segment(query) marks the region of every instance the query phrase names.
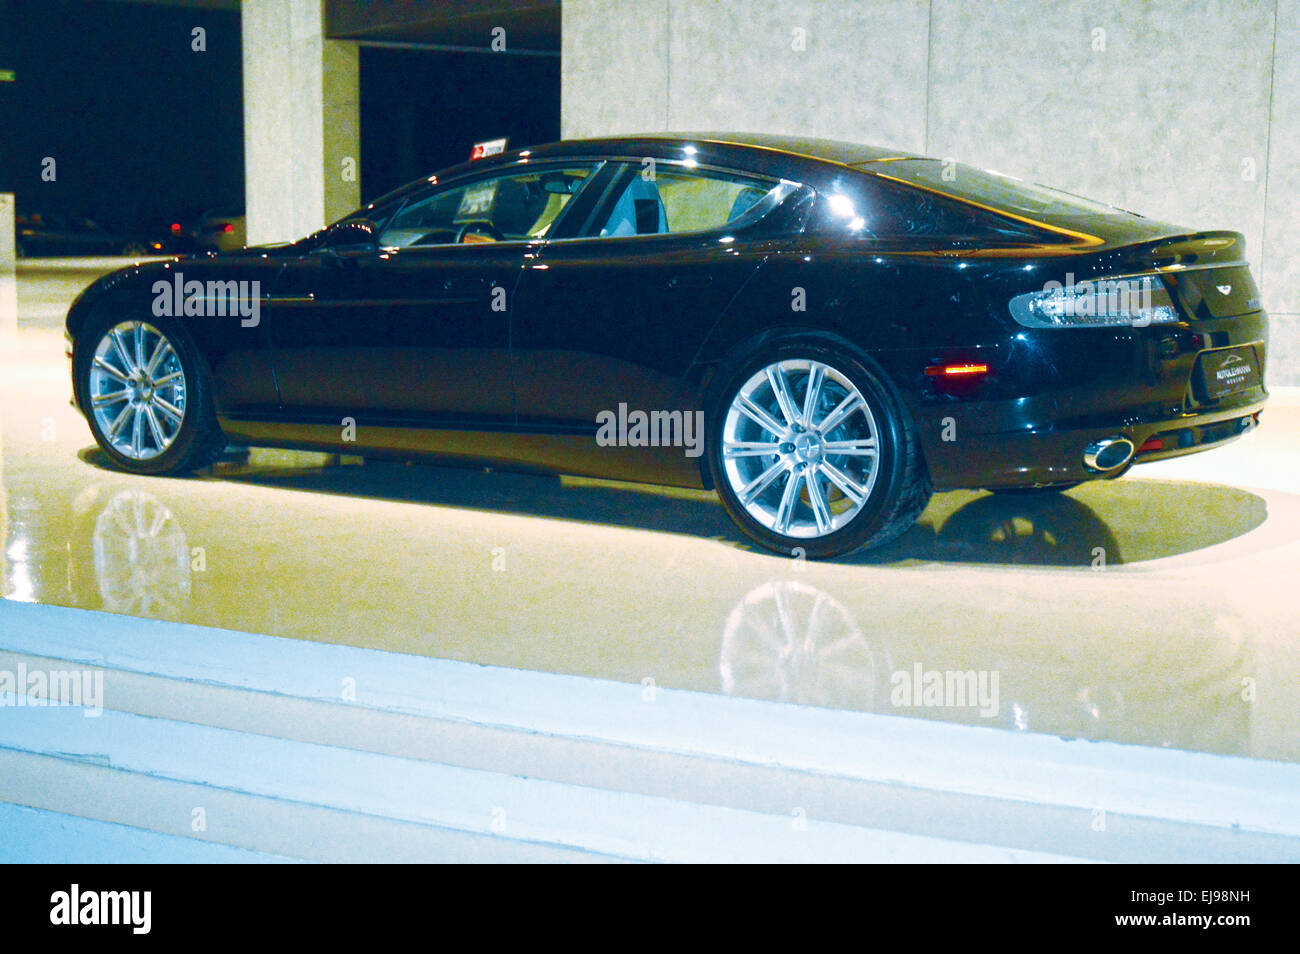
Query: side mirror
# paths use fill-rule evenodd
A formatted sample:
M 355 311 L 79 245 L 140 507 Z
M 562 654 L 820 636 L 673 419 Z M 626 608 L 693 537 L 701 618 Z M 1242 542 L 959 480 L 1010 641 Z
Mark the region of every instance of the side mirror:
M 379 229 L 375 222 L 365 219 L 354 218 L 340 221 L 329 226 L 322 232 L 318 247 L 334 250 L 349 248 L 378 248 Z

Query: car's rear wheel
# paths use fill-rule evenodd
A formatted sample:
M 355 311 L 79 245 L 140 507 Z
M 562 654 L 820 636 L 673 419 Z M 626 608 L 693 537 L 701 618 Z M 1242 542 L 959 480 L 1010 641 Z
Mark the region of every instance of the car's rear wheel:
M 908 529 L 925 508 L 932 490 L 907 410 L 874 362 L 845 345 L 815 335 L 770 343 L 727 370 L 712 406 L 709 449 L 712 476 L 726 510 L 745 533 L 761 545 L 777 552 L 823 558 L 889 542 Z
M 222 452 L 226 442 L 218 426 L 206 371 L 185 331 L 167 318 L 103 320 L 83 331 L 83 341 L 76 350 L 79 400 L 97 443 L 118 467 L 136 473 L 158 475 L 190 471 L 210 464 Z

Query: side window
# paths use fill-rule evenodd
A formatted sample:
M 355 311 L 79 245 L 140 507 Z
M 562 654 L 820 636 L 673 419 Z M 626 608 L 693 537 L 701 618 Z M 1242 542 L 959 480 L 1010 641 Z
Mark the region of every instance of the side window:
M 622 190 L 597 234 L 603 237 L 689 232 L 719 229 L 743 215 L 779 184 L 774 180 L 738 176 L 702 170 L 687 172 L 666 170 L 662 166 L 652 175 L 639 170 Z
M 394 216 L 380 236 L 380 245 L 403 247 L 524 240 L 544 237 L 562 210 L 582 188 L 595 170 L 595 163 L 516 172 L 443 189 L 411 201 Z

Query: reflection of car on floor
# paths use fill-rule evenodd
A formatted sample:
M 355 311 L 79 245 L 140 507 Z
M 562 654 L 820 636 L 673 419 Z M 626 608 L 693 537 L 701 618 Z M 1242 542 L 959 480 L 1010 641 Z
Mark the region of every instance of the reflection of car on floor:
M 167 242 L 161 237 L 107 231 L 90 218 L 53 214 L 35 213 L 29 216 L 17 216 L 15 223 L 16 252 L 18 258 L 61 256 L 140 256 L 165 254 L 171 251 Z
M 984 613 L 936 642 L 934 630 L 918 640 L 905 617 L 913 604 L 877 607 L 861 619 L 835 597 L 806 581 L 786 579 L 761 583 L 745 595 L 726 618 L 719 655 L 719 687 L 729 695 L 1088 739 L 1246 755 L 1252 754 L 1252 707 L 1241 699 L 1242 681 L 1255 661 L 1229 603 L 1213 611 L 1193 607 L 1186 625 L 1174 631 L 1156 624 L 1133 627 L 1121 621 L 1139 618 L 1152 596 L 1150 588 L 1131 589 L 1118 600 L 1131 602 L 1082 638 L 1061 642 L 1031 640 L 1003 614 Z M 927 700 L 919 688 L 924 680 L 944 690 Z
M 1046 488 L 1118 476 L 1131 464 L 1219 446 L 1255 424 L 1263 404 L 1266 321 L 1238 232 L 1192 231 L 1011 178 L 897 150 L 759 135 L 664 135 L 553 144 L 467 163 L 401 189 L 297 243 L 121 271 L 93 284 L 69 311 L 76 399 L 101 446 L 118 466 L 139 473 L 170 473 L 204 466 L 229 441 L 401 456 L 426 455 L 605 477 L 717 488 L 726 509 L 748 535 L 770 549 L 821 558 L 894 539 L 913 523 L 935 488 Z
M 94 571 L 105 611 L 152 618 L 173 619 L 185 611 L 191 595 L 191 554 L 185 532 L 168 508 L 145 490 L 127 489 L 118 492 L 105 502 L 97 517 L 91 537 Z

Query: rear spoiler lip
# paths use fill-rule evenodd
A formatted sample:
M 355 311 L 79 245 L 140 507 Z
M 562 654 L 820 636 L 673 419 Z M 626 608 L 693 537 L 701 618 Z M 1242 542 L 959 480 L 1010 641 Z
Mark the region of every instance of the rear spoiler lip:
M 1126 262 L 1140 262 L 1144 267 L 1157 271 L 1178 271 L 1194 268 L 1217 267 L 1248 264 L 1245 258 L 1246 237 L 1240 232 L 1221 230 L 1192 232 L 1180 231 L 1171 234 L 1134 242 L 1116 242 L 1111 251 L 1119 253 Z

